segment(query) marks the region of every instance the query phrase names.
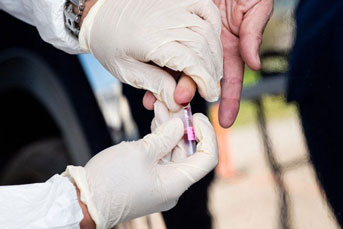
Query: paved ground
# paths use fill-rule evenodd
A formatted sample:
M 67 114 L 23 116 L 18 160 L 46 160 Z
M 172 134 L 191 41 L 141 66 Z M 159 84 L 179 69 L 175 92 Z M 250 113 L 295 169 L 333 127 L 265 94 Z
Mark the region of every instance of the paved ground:
M 211 187 L 209 195 L 210 197 L 209 203 L 211 212 L 214 219 L 214 229 L 277 229 L 279 225 L 278 215 L 279 213 L 277 192 L 275 190 L 275 185 L 265 159 L 259 133 L 255 124 L 237 129 L 233 129 L 231 136 L 231 155 L 237 176 L 229 179 L 216 178 Z M 301 161 L 298 165 L 288 169 L 284 176 L 285 184 L 290 196 L 290 221 L 292 229 L 334 229 L 338 228 L 321 194 L 314 177 L 314 172 L 312 166 L 306 161 L 307 157 L 307 151 L 304 145 L 303 137 L 301 133 L 297 118 L 290 118 L 269 122 L 269 129 L 274 151 L 279 162 L 286 164 L 293 161 Z M 120 227 L 120 229 L 165 229 L 163 221 L 159 214 L 155 214 L 146 218 L 140 218 Z
M 231 154 L 237 175 L 230 179 L 223 179 L 217 178 L 212 185 L 210 193 L 210 208 L 215 221 L 214 226 L 215 229 L 225 229 L 232 228 L 245 229 L 254 228 L 273 229 L 278 228 L 278 199 L 273 179 L 265 161 L 263 149 L 258 131 L 255 125 L 233 129 L 231 136 L 232 149 Z M 314 229 L 333 229 L 338 228 L 333 219 L 329 210 L 322 197 L 314 177 L 313 169 L 310 164 L 306 162 L 307 155 L 297 118 L 293 117 L 288 119 L 273 121 L 269 123 L 268 129 L 278 161 L 284 164 L 289 162 L 303 160 L 297 166 L 288 169 L 284 177 L 285 183 L 290 195 L 290 201 L 291 227 L 297 229 L 305 229 L 309 228 Z

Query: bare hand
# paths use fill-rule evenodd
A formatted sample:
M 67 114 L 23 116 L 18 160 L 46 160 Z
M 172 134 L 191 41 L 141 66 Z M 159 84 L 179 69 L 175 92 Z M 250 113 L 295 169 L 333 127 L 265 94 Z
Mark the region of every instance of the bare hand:
M 259 48 L 262 40 L 262 36 L 266 25 L 273 11 L 273 0 L 213 0 L 218 7 L 220 11 L 222 22 L 222 30 L 221 37 L 224 55 L 224 75 L 221 81 L 221 98 L 219 112 L 219 121 L 221 126 L 226 128 L 231 126 L 235 120 L 239 110 L 244 70 L 244 62 L 252 69 L 257 71 L 260 67 Z
M 260 67 L 259 48 L 262 41 L 262 36 L 266 25 L 272 14 L 274 0 L 213 0 L 218 7 L 220 11 L 222 22 L 222 28 L 221 37 L 224 54 L 224 76 L 221 82 L 221 98 L 219 112 L 219 122 L 222 127 L 227 128 L 233 124 L 237 116 L 239 109 L 243 80 L 244 68 L 245 63 L 252 69 L 257 71 Z M 174 96 L 175 101 L 179 104 L 187 104 L 193 98 L 195 91 L 195 86 L 187 76 L 183 75 L 176 88 Z M 148 91 L 143 98 L 143 104 L 147 109 L 152 110 L 154 102 L 156 101 L 155 97 Z

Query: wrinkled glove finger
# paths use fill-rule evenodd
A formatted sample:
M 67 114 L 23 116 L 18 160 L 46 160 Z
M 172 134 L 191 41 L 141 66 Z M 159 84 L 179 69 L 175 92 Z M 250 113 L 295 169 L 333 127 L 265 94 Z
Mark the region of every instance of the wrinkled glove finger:
M 164 102 L 170 110 L 176 111 L 182 108 L 174 101 L 174 95 L 176 84 L 175 79 L 168 73 L 159 67 L 149 64 L 140 62 L 131 58 L 130 60 L 122 61 L 121 66 L 123 66 L 121 73 L 122 76 L 121 81 L 132 86 L 136 88 L 148 90 L 148 91 L 152 92 L 157 99 Z
M 183 136 L 184 131 L 184 127 L 182 122 L 180 118 L 172 118 L 155 129 L 155 131 L 138 141 L 145 149 L 144 151 L 148 153 L 154 161 L 158 161 L 173 150 Z
M 172 118 L 168 109 L 162 102 L 156 101 L 154 105 L 154 112 L 155 116 L 151 124 L 151 129 L 152 133 L 156 128 L 160 126 L 167 121 Z M 164 156 L 161 160 L 161 164 L 170 162 L 172 156 L 172 152 L 170 152 Z
M 153 120 L 152 121 L 151 126 L 151 130 L 152 132 L 155 131 L 156 128 L 160 126 L 164 123 L 168 121 L 171 117 L 169 113 L 168 109 L 162 102 L 158 101 L 157 100 L 154 104 L 154 115 L 155 115 Z
M 158 65 L 162 67 L 166 66 L 171 69 L 178 71 L 183 72 L 191 77 L 196 83 L 198 87 L 200 95 L 208 101 L 216 101 L 219 96 L 219 88 L 216 81 L 214 80 L 212 76 L 203 65 L 203 62 L 197 54 L 192 50 L 177 42 L 171 42 L 163 45 L 156 50 L 150 54 L 149 59 Z
M 187 146 L 184 140 L 182 139 L 178 144 L 173 151 L 171 155 L 170 161 L 173 162 L 179 162 L 187 158 Z
M 162 102 L 157 101 L 154 105 L 154 110 L 155 116 L 152 122 L 151 126 L 151 130 L 153 131 L 158 127 L 169 120 L 170 119 L 174 117 L 178 117 L 180 113 L 171 113 L 167 108 Z M 183 139 L 181 139 L 177 145 L 173 150 L 173 151 L 169 153 L 163 158 L 162 157 L 162 162 L 161 164 L 165 163 L 169 163 L 171 161 L 175 162 L 187 157 L 186 145 Z
M 196 153 L 191 156 L 177 162 L 171 164 L 165 165 L 161 165 L 164 169 L 168 169 L 171 175 L 169 180 L 165 181 L 172 190 L 169 191 L 180 194 L 184 192 L 189 186 L 198 181 L 212 170 L 217 165 L 218 159 L 218 151 L 216 137 L 214 130 L 207 117 L 201 114 L 195 114 L 193 119 L 195 132 L 198 143 Z M 176 181 L 179 183 L 178 188 L 174 185 Z
M 205 21 L 201 19 L 195 15 L 189 15 L 190 19 L 188 20 L 194 21 L 192 25 L 188 26 L 189 29 L 199 34 L 204 38 L 207 43 L 207 45 L 210 49 L 211 53 L 210 57 L 213 59 L 214 64 L 214 68 L 216 73 L 217 74 L 212 77 L 216 80 L 220 80 L 223 74 L 223 54 L 222 47 L 220 39 L 220 36 L 216 33 L 211 25 Z
M 190 6 L 189 10 L 193 13 L 200 17 L 202 19 L 206 21 L 213 27 L 215 32 L 219 35 L 221 31 L 221 22 L 220 15 L 218 9 L 212 0 L 201 0 L 196 3 Z

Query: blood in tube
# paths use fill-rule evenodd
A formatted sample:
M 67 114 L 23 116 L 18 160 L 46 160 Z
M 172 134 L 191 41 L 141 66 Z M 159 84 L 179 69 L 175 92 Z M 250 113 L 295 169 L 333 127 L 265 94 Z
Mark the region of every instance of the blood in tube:
M 195 153 L 196 149 L 196 140 L 193 125 L 193 118 L 190 105 L 189 104 L 183 108 L 180 112 L 180 117 L 183 122 L 185 130 L 184 133 L 184 141 L 186 149 L 186 152 L 187 156 L 190 156 Z

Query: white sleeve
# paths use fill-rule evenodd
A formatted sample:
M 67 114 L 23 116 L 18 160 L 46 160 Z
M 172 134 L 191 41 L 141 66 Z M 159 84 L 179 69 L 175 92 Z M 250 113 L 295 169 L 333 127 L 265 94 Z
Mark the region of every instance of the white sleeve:
M 46 182 L 26 185 L 4 186 L 0 186 L 0 228 L 15 229 L 19 228 L 34 229 L 40 229 L 45 228 L 74 229 L 79 228 L 79 225 L 83 217 L 82 210 L 78 202 L 77 195 L 75 188 L 68 178 L 63 177 L 59 175 L 55 175 Z
M 64 20 L 63 13 L 64 5 L 66 0 L 0 0 L 0 8 L 15 17 L 23 21 L 36 27 L 42 39 L 47 42 L 51 44 L 57 48 L 62 50 L 70 54 L 76 54 L 80 53 L 79 43 L 78 40 L 67 31 L 64 25 Z

